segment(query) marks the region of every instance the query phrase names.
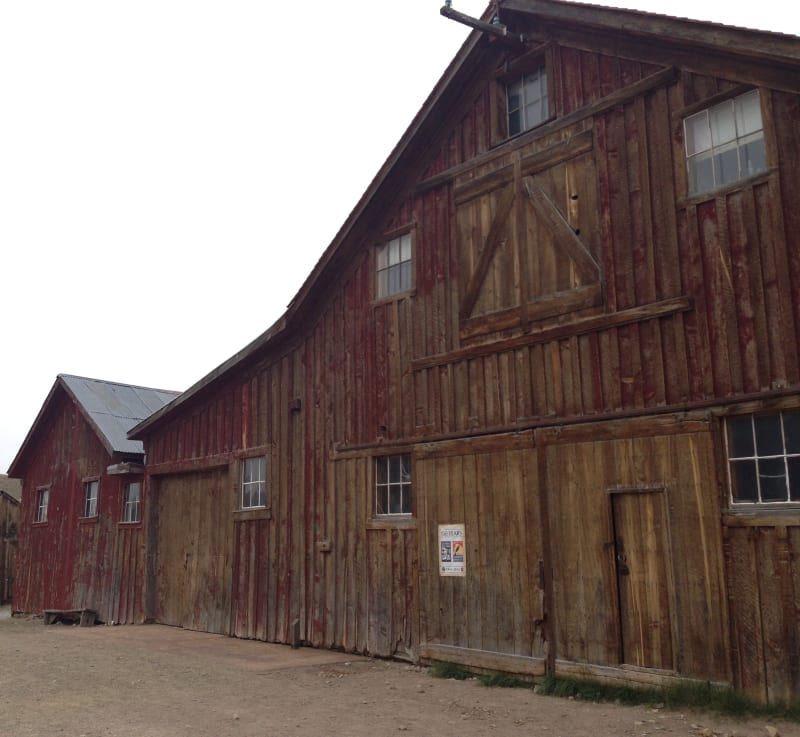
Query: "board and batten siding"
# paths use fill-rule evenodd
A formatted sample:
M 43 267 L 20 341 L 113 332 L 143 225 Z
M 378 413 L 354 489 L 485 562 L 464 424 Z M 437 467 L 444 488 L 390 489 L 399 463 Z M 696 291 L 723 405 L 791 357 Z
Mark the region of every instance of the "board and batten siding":
M 761 175 L 705 196 L 687 197 L 682 122 L 687 112 L 741 88 L 724 78 L 597 53 L 551 41 L 544 55 L 553 75 L 555 120 L 504 144 L 497 141 L 495 81 L 474 90 L 470 103 L 431 160 L 419 164 L 375 231 L 341 247 L 348 257 L 337 274 L 320 281 L 312 316 L 201 390 L 145 438 L 153 495 L 174 476 L 221 467 L 220 526 L 225 528 L 230 592 L 218 600 L 227 610 L 214 627 L 230 634 L 404 657 L 426 654 L 475 665 L 539 673 L 548 661 L 562 668 L 629 666 L 733 683 L 766 698 L 798 698 L 797 658 L 787 657 L 764 632 L 787 635 L 797 616 L 796 524 L 722 527 L 728 498 L 718 408 L 748 401 L 747 412 L 794 401 L 800 386 L 797 349 L 800 314 L 800 212 L 800 118 L 797 95 L 760 87 L 769 169 Z M 413 455 L 415 507 L 412 520 L 398 525 L 373 519 L 373 458 L 396 451 Z M 374 301 L 374 247 L 406 229 L 413 235 L 414 288 L 394 299 Z M 268 511 L 259 517 L 235 512 L 240 458 L 257 450 L 268 458 Z M 437 524 L 464 523 L 470 564 L 464 580 L 441 580 L 434 570 Z M 643 582 L 621 573 L 628 549 L 644 556 L 659 587 L 645 591 Z M 182 511 L 164 499 L 160 524 L 169 530 Z M 757 588 L 779 570 L 780 592 Z M 212 493 L 212 483 L 201 482 L 197 493 Z M 650 636 L 635 635 L 644 622 Z

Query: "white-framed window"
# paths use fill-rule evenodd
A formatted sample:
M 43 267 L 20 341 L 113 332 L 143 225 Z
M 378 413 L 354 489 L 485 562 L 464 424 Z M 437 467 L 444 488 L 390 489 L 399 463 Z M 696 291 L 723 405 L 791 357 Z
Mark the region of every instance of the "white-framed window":
M 685 149 L 687 165 L 689 195 L 700 194 L 765 171 L 767 166 L 759 90 L 752 90 L 684 118 Z
M 141 520 L 141 481 L 125 482 L 123 490 L 122 513 L 121 521 L 124 523 L 135 523 Z
M 85 518 L 97 517 L 97 510 L 99 490 L 99 480 L 89 480 L 84 482 L 84 497 L 83 512 L 82 516 Z
M 36 507 L 34 517 L 34 522 L 46 522 L 48 517 L 49 495 L 50 487 L 45 487 L 37 489 Z
M 542 124 L 549 118 L 549 109 L 546 68 L 543 66 L 507 83 L 506 89 L 508 124 L 508 135 L 513 136 Z
M 376 253 L 376 299 L 383 299 L 410 290 L 412 286 L 412 237 L 410 232 L 398 236 L 378 246 Z
M 731 417 L 726 419 L 726 441 L 732 505 L 771 505 L 800 504 L 800 409 L 768 414 Z
M 241 484 L 240 509 L 262 508 L 266 507 L 266 460 L 264 456 L 241 459 Z
M 375 516 L 383 516 L 412 515 L 412 474 L 411 457 L 408 453 L 399 455 L 375 457 Z

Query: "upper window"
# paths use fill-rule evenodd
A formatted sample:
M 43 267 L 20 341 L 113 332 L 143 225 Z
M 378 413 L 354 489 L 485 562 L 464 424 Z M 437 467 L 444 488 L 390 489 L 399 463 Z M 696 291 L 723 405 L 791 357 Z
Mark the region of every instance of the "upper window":
M 775 504 L 800 502 L 800 411 L 788 411 L 775 414 L 735 417 L 726 420 L 727 451 L 729 464 L 732 504 Z
M 47 521 L 49 501 L 49 488 L 42 488 L 37 490 L 37 497 L 35 514 L 34 518 L 34 522 L 43 522 Z
M 122 517 L 121 521 L 124 523 L 132 523 L 139 522 L 141 518 L 141 482 L 129 482 L 124 485 L 123 498 Z
M 512 136 L 542 124 L 549 116 L 549 112 L 546 68 L 543 66 L 534 71 L 508 83 L 506 87 L 508 118 L 508 135 Z
M 684 121 L 689 195 L 706 192 L 766 170 L 766 156 L 760 102 L 758 90 L 754 90 L 687 117 Z
M 244 458 L 241 463 L 242 474 L 240 508 L 244 509 L 261 508 L 266 507 L 266 457 Z
M 411 458 L 409 454 L 382 457 L 375 458 L 375 512 L 377 516 L 390 515 L 412 515 L 412 495 Z
M 84 482 L 84 499 L 83 512 L 82 516 L 86 518 L 97 516 L 97 509 L 99 489 L 99 480 L 92 480 Z
M 411 233 L 405 233 L 379 246 L 376 253 L 377 298 L 381 299 L 412 289 L 412 254 Z

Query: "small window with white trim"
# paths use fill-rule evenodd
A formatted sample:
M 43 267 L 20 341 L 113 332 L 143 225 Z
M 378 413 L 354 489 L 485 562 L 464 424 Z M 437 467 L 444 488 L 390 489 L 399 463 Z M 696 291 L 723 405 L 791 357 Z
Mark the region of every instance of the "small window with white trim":
M 542 124 L 549 119 L 549 106 L 546 67 L 542 66 L 535 70 L 509 81 L 506 86 L 508 136 L 513 136 Z
M 44 487 L 37 489 L 36 506 L 34 517 L 34 522 L 40 523 L 46 522 L 48 517 L 49 497 L 49 487 Z
M 412 515 L 412 491 L 411 458 L 409 454 L 375 457 L 375 513 L 377 517 L 388 516 Z
M 779 505 L 800 504 L 800 411 L 795 410 L 769 414 L 733 417 L 726 419 L 726 441 L 732 505 Z
M 82 517 L 87 518 L 97 517 L 98 512 L 99 480 L 93 479 L 84 482 L 84 497 Z
M 407 232 L 392 239 L 378 246 L 376 252 L 376 299 L 384 299 L 411 290 L 413 285 L 412 276 L 412 238 L 411 233 Z
M 255 457 L 242 459 L 241 464 L 241 484 L 240 509 L 244 510 L 249 509 L 266 508 L 266 456 Z
M 759 90 L 753 90 L 684 118 L 685 147 L 689 195 L 701 194 L 763 172 L 767 166 Z
M 125 523 L 135 523 L 141 521 L 141 481 L 130 482 L 125 483 L 123 491 L 123 501 L 121 522 Z

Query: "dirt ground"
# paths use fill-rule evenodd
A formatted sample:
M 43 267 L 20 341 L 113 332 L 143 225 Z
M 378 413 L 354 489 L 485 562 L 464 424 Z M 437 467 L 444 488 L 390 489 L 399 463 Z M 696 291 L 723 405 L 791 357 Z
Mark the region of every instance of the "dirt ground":
M 373 660 L 328 651 L 291 648 L 186 631 L 157 625 L 83 628 L 58 624 L 45 627 L 41 619 L 12 618 L 0 609 L 0 736 L 5 737 L 233 737 L 379 737 L 401 733 L 416 737 L 508 735 L 531 737 L 611 737 L 657 735 L 732 735 L 750 737 L 776 735 L 800 737 L 800 724 L 731 721 L 704 714 L 590 703 L 540 696 L 527 689 L 485 688 L 476 682 L 433 679 L 424 668 L 402 663 Z

